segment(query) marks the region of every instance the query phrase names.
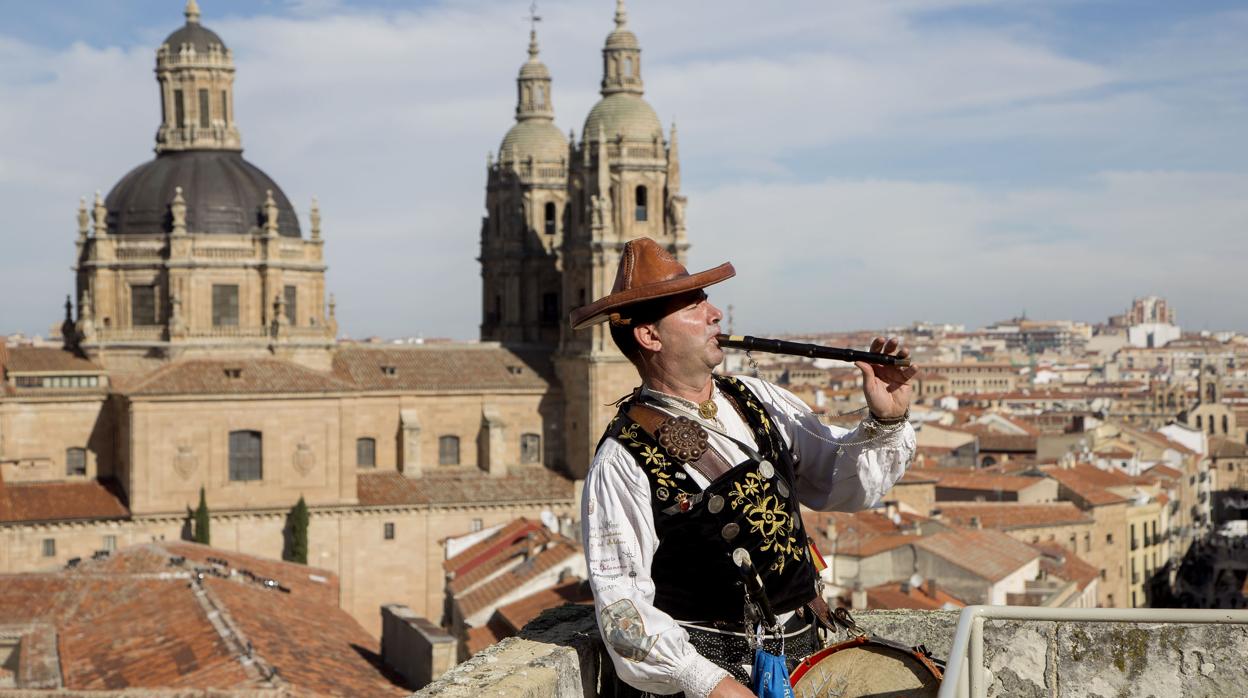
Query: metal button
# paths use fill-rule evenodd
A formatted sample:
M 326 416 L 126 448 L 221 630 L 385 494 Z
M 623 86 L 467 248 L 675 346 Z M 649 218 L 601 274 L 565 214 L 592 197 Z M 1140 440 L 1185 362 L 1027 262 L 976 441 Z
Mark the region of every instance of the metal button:
M 790 491 L 787 485 L 783 479 L 778 480 L 776 485 L 777 491 L 781 497 L 786 499 L 789 497 Z
M 775 472 L 773 464 L 767 460 L 763 460 L 759 466 L 759 473 L 765 478 L 769 479 L 774 476 Z
M 723 496 L 715 495 L 710 498 L 707 507 L 709 512 L 713 514 L 718 514 L 723 508 L 725 502 Z
M 722 537 L 726 540 L 732 540 L 739 534 L 740 528 L 738 524 L 734 523 L 727 523 L 721 530 Z

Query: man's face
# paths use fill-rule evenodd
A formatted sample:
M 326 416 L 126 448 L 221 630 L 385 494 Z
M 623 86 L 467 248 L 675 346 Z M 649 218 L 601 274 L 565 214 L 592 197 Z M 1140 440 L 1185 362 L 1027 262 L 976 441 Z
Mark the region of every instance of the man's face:
M 674 297 L 668 306 L 668 313 L 655 323 L 662 346 L 658 353 L 660 361 L 686 370 L 711 371 L 723 361 L 723 353 L 715 338 L 720 332 L 721 311 L 709 302 L 707 295 L 701 289 Z

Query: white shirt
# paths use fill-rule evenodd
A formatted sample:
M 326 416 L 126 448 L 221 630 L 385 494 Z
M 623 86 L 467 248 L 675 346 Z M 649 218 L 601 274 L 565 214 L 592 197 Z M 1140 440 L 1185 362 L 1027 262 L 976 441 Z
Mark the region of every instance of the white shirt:
M 615 439 L 606 439 L 595 455 L 585 482 L 581 513 L 583 541 L 601 634 L 619 676 L 634 687 L 660 695 L 682 691 L 689 697 L 703 698 L 729 673 L 698 653 L 688 641 L 687 632 L 670 616 L 653 606 L 655 588 L 651 575 L 652 560 L 659 544 L 654 525 L 649 481 L 628 450 Z M 799 464 L 795 491 L 801 504 L 820 511 L 852 511 L 873 507 L 901 476 L 916 452 L 915 430 L 909 425 L 873 439 L 861 426 L 851 431 L 822 424 L 800 400 L 786 390 L 755 378 L 739 377 L 758 397 Z M 714 398 L 724 433 L 757 449 L 751 430 L 716 387 Z M 732 465 L 747 460 L 747 455 L 729 438 L 708 429 L 709 443 Z M 685 465 L 684 472 L 704 489 L 709 483 L 702 474 Z

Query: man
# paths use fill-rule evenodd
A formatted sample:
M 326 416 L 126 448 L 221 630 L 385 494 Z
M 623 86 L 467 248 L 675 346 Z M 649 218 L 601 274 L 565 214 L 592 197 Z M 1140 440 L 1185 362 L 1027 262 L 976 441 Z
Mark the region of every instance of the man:
M 692 275 L 651 238 L 639 238 L 625 244 L 612 293 L 570 313 L 574 330 L 609 321 L 612 339 L 638 370 L 643 385 L 623 402 L 601 441 L 586 480 L 582 506 L 583 537 L 599 626 L 618 675 L 633 687 L 652 693 L 721 697 L 754 695 L 744 686 L 753 653 L 747 634 L 757 629 L 757 616 L 747 619 L 747 608 L 758 600 L 746 596 L 734 555 L 748 557 L 761 579 L 766 600 L 778 618 L 762 646 L 779 655 L 781 646 L 796 659 L 819 649 L 812 607 L 818 577 L 799 514 L 799 502 L 814 509 L 850 511 L 874 506 L 903 473 L 915 450 L 915 436 L 907 420 L 914 369 L 859 364 L 870 416 L 851 432 L 824 426 L 795 396 L 760 379 L 713 376 L 724 355 L 717 342 L 722 315 L 702 290 L 736 274 L 730 263 Z M 896 340 L 875 339 L 870 350 L 908 357 Z

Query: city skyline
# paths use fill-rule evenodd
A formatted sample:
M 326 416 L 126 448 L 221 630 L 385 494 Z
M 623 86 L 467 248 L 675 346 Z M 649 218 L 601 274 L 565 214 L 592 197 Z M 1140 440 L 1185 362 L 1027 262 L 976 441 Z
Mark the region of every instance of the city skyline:
M 734 260 L 740 276 L 716 291 L 714 301 L 735 307 L 736 330 L 756 334 L 902 325 L 921 319 L 977 327 L 1027 311 L 1032 318 L 1102 321 L 1145 294 L 1165 296 L 1186 329 L 1245 329 L 1248 310 L 1216 301 L 1234 294 L 1236 263 L 1245 254 L 1247 140 L 1234 117 L 1248 109 L 1248 65 L 1235 44 L 1248 16 L 1213 3 L 1192 14 L 1154 3 L 1064 3 L 1038 8 L 1015 2 L 985 8 L 971 2 L 802 4 L 783 16 L 744 4 L 671 7 L 633 0 L 629 17 L 645 51 L 647 96 L 665 125 L 678 123 L 689 212 L 691 269 Z M 344 335 L 476 337 L 481 317 L 477 258 L 486 158 L 512 123 L 515 75 L 527 45 L 526 3 L 418 4 L 313 2 L 252 4 L 204 0 L 204 23 L 224 35 L 237 63 L 237 116 L 246 156 L 282 184 L 304 220 L 312 195 L 321 200 L 330 272 Z M 160 107 L 150 62 L 161 37 L 180 22 L 181 3 L 129 2 L 101 10 L 89 3 L 6 8 L 0 48 L 7 56 L 0 78 L 0 121 L 21 137 L 0 146 L 0 203 L 14 216 L 1 244 L 0 332 L 44 333 L 61 318 L 61 301 L 71 287 L 76 198 L 109 189 L 131 168 L 149 159 Z M 611 3 L 547 3 L 539 7 L 542 57 L 552 70 L 556 125 L 576 131 L 597 94 L 600 42 L 610 29 Z M 892 239 L 877 252 L 858 241 Z M 880 283 L 895 263 L 896 280 Z

